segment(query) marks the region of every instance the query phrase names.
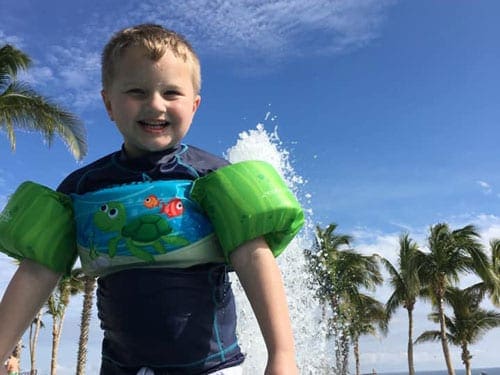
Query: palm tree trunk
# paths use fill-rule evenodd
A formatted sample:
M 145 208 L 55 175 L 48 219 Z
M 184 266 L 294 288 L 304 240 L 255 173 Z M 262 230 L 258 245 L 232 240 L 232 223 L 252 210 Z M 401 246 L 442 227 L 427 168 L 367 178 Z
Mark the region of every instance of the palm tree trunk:
M 463 343 L 461 347 L 462 347 L 462 361 L 465 366 L 465 375 L 471 375 L 471 366 L 470 359 L 472 358 L 468 349 L 467 343 Z
M 469 360 L 467 360 L 465 364 L 465 375 L 470 375 L 472 374 L 471 369 L 471 365 Z
M 36 373 L 36 348 L 38 340 L 39 333 L 41 328 L 41 320 L 42 310 L 40 310 L 35 317 L 34 322 L 35 327 L 33 330 L 33 322 L 30 328 L 29 336 L 30 354 L 30 372 L 32 375 Z
M 336 368 L 335 375 L 348 375 L 348 368 L 349 346 L 348 333 L 347 333 L 343 323 L 339 321 L 335 323 L 338 329 L 335 339 L 336 351 Z
M 442 348 L 445 359 L 446 365 L 447 365 L 448 375 L 455 375 L 455 373 L 451 359 L 449 350 L 448 341 L 446 337 L 446 326 L 444 313 L 443 300 L 443 296 L 438 294 L 438 307 L 440 327 L 440 332 Z
M 335 340 L 336 369 L 335 373 L 338 375 L 347 375 L 347 357 L 345 353 L 347 334 L 343 326 L 338 323 L 339 325 Z
M 342 357 L 342 338 L 345 334 L 342 322 L 341 321 L 341 315 L 339 310 L 338 299 L 335 293 L 331 298 L 330 304 L 333 314 L 331 322 L 331 329 L 333 333 L 334 340 L 333 340 L 335 348 L 334 347 L 335 363 L 335 373 L 339 375 L 343 375 L 342 368 L 343 364 Z
M 342 340 L 341 335 L 343 335 L 344 334 L 338 322 L 333 323 L 336 327 L 334 334 L 335 356 L 335 372 L 339 375 L 343 375 L 342 370 L 342 349 L 341 351 Z
M 53 328 L 52 347 L 51 370 L 51 375 L 56 375 L 57 371 L 57 361 L 58 351 L 60 340 L 65 314 L 65 310 L 64 308 L 59 317 L 54 320 Z
M 412 308 L 408 308 L 407 310 L 408 316 L 408 345 L 407 349 L 408 363 L 408 367 L 409 375 L 415 375 L 414 365 L 413 350 L 413 321 Z
M 92 310 L 93 304 L 93 298 L 95 286 L 95 278 L 89 276 L 85 278 L 85 284 L 83 304 L 81 319 L 81 326 L 78 350 L 77 366 L 76 375 L 84 375 L 87 359 L 87 351 L 88 339 L 90 324 Z
M 360 375 L 360 364 L 359 345 L 359 341 L 357 337 L 354 341 L 354 348 L 353 348 L 355 360 L 356 371 L 356 375 Z
M 348 337 L 347 332 L 343 335 L 342 348 L 342 364 L 343 374 L 348 374 L 349 372 L 349 339 Z
M 52 375 L 56 375 L 57 367 L 57 354 L 59 342 L 58 339 L 57 339 L 59 335 L 56 321 L 54 320 L 53 324 L 52 337 L 52 346 L 51 365 L 50 374 Z

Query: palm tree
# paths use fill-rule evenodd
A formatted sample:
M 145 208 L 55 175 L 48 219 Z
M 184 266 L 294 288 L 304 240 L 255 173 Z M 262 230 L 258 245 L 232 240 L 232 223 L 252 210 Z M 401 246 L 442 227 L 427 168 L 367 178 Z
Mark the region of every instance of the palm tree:
M 316 235 L 312 250 L 306 249 L 305 256 L 308 262 L 309 270 L 314 281 L 315 295 L 323 307 L 324 316 L 327 306 L 333 311 L 333 318 L 328 320 L 327 330 L 327 337 L 335 337 L 335 372 L 341 374 L 340 370 L 342 359 L 342 354 L 340 341 L 340 332 L 341 328 L 339 307 L 340 309 L 339 297 L 335 280 L 334 271 L 340 248 L 349 246 L 351 239 L 350 235 L 339 234 L 335 233 L 338 224 L 332 223 L 323 230 L 320 226 L 316 226 Z
M 15 128 L 31 131 L 41 132 L 45 140 L 50 145 L 56 132 L 62 138 L 75 158 L 79 160 L 83 158 L 87 151 L 85 131 L 82 123 L 73 115 L 48 100 L 35 91 L 26 83 L 20 82 L 16 79 L 19 71 L 28 69 L 31 63 L 30 59 L 26 54 L 12 46 L 7 44 L 0 48 L 0 125 L 6 132 L 13 151 L 16 147 Z
M 71 275 L 66 275 L 62 277 L 53 293 L 52 293 L 47 302 L 47 313 L 51 315 L 53 320 L 52 341 L 51 374 L 52 375 L 56 375 L 58 350 L 66 311 L 71 296 L 77 294 L 83 290 L 83 274 L 81 269 L 76 269 L 71 272 Z
M 350 236 L 334 233 L 338 225 L 330 224 L 326 229 L 316 228 L 316 239 L 312 250 L 305 250 L 305 254 L 312 276 L 316 283 L 316 296 L 324 308 L 329 306 L 333 313 L 333 318 L 328 321 L 328 334 L 335 337 L 335 374 L 347 374 L 347 364 L 349 352 L 348 319 L 348 314 L 344 309 L 354 303 L 361 295 L 361 289 L 372 290 L 383 281 L 379 269 L 377 257 L 361 255 L 348 247 L 351 240 Z
M 76 375 L 85 375 L 85 370 L 87 358 L 87 348 L 90 325 L 91 316 L 93 304 L 93 300 L 94 292 L 96 281 L 95 277 L 85 276 L 84 279 L 84 292 L 83 305 L 81 317 L 80 335 L 79 340 L 77 362 L 77 368 Z
M 369 256 L 363 255 L 351 249 L 340 250 L 338 255 L 335 267 L 336 276 L 335 281 L 340 299 L 340 305 L 339 312 L 341 327 L 341 348 L 343 348 L 342 357 L 344 361 L 342 368 L 343 373 L 347 373 L 348 369 L 349 345 L 349 333 L 351 318 L 349 311 L 350 306 L 364 306 L 363 300 L 366 296 L 360 291 L 365 290 L 374 291 L 376 286 L 380 285 L 384 281 L 381 275 L 377 256 Z M 346 306 L 348 311 L 343 311 Z
M 445 300 L 453 309 L 453 316 L 445 316 L 447 331 L 446 335 L 448 341 L 454 345 L 461 347 L 462 352 L 461 356 L 465 369 L 466 375 L 471 375 L 471 362 L 472 356 L 469 350 L 469 345 L 477 342 L 488 330 L 500 326 L 500 313 L 492 310 L 487 310 L 483 309 L 479 306 L 482 298 L 482 293 L 472 286 L 463 290 L 453 287 L 449 287 L 445 293 Z M 423 333 L 417 338 L 416 343 L 427 341 L 435 341 L 439 340 L 441 336 L 441 331 L 427 331 Z M 439 313 L 430 314 L 430 319 L 437 323 L 439 322 Z
M 419 249 L 417 244 L 409 237 L 409 234 L 402 234 L 399 239 L 399 252 L 397 266 L 392 265 L 388 260 L 382 257 L 381 261 L 388 272 L 393 292 L 386 303 L 387 318 L 390 319 L 398 307 L 402 307 L 407 310 L 408 320 L 408 340 L 407 349 L 408 367 L 409 375 L 415 375 L 413 352 L 413 313 L 415 304 L 420 291 L 420 281 L 418 275 L 418 269 L 415 263 L 417 253 Z
M 430 227 L 430 235 L 428 240 L 430 252 L 426 253 L 419 251 L 417 257 L 417 264 L 419 264 L 419 274 L 420 280 L 427 289 L 431 300 L 437 311 L 439 319 L 441 344 L 449 375 L 454 375 L 446 333 L 446 322 L 443 303 L 447 288 L 458 283 L 460 274 L 465 273 L 474 273 L 485 279 L 491 279 L 492 273 L 488 258 L 478 240 L 479 236 L 474 226 L 470 225 L 451 231 L 447 224 L 440 223 Z
M 388 326 L 388 321 L 385 306 L 379 301 L 365 294 L 360 294 L 357 298 L 351 301 L 351 305 L 348 309 L 348 333 L 353 345 L 353 350 L 355 359 L 356 375 L 360 375 L 360 365 L 359 338 L 363 335 L 376 335 L 378 329 L 384 336 L 387 332 Z

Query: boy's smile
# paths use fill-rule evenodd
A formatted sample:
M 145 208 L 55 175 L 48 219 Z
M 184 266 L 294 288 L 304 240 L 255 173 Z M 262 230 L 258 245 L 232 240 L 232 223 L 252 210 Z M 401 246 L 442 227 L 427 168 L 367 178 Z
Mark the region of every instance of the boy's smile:
M 169 50 L 157 62 L 146 56 L 144 48 L 133 46 L 128 48 L 117 61 L 111 84 L 102 91 L 103 100 L 110 117 L 116 124 L 124 139 L 125 149 L 130 157 L 137 157 L 150 152 L 165 150 L 174 146 L 182 140 L 188 131 L 201 99 L 194 90 L 191 64 L 175 56 Z

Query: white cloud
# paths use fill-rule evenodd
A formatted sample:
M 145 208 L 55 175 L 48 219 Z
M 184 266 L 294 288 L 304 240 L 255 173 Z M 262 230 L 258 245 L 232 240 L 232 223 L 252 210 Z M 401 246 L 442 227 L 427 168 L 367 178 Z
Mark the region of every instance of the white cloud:
M 62 88 L 56 93 L 59 97 L 58 99 L 70 102 L 72 107 L 82 110 L 89 106 L 93 106 L 100 102 L 99 92 L 100 90 L 100 56 L 98 52 L 86 46 L 86 39 L 80 40 L 73 40 L 67 43 L 69 47 L 61 46 L 55 46 L 49 49 L 49 53 L 46 57 L 46 63 L 53 67 L 53 78 L 57 83 L 55 87 Z M 44 82 L 43 78 L 38 82 Z
M 199 48 L 226 53 L 246 53 L 253 51 L 270 57 L 274 56 L 303 53 L 307 55 L 313 54 L 338 52 L 365 44 L 377 36 L 384 9 L 394 1 L 366 0 L 334 1 L 330 0 L 317 0 L 305 2 L 298 0 L 277 0 L 265 2 L 252 0 L 233 2 L 215 1 L 201 4 L 199 0 L 189 0 L 181 2 L 172 2 L 159 9 L 156 2 L 143 2 L 139 9 L 134 4 L 134 12 L 126 12 L 133 15 L 129 21 L 142 22 L 148 20 L 161 23 L 187 34 Z M 309 35 L 315 35 L 313 40 Z
M 494 215 L 480 214 L 482 215 L 477 216 L 476 221 L 477 225 L 480 229 L 481 237 L 485 240 L 489 240 L 493 239 L 500 238 L 500 218 Z
M 5 44 L 9 44 L 14 45 L 18 48 L 22 48 L 24 44 L 22 38 L 18 36 L 6 34 L 3 30 L 0 30 L 0 46 Z
M 490 194 L 492 192 L 492 188 L 490 184 L 484 181 L 480 180 L 476 181 L 476 183 L 481 187 L 482 191 L 486 194 Z
M 54 80 L 54 76 L 53 71 L 50 67 L 46 66 L 37 66 L 35 61 L 35 64 L 27 70 L 19 73 L 17 78 L 21 81 L 27 83 L 31 85 L 35 85 L 42 82 L 45 85 L 49 82 Z
M 356 240 L 356 249 L 362 253 L 369 255 L 372 254 L 378 254 L 388 259 L 393 259 L 399 247 L 398 240 L 399 242 L 399 234 L 395 233 L 390 233 L 386 234 L 380 233 L 370 234 L 368 231 L 357 230 L 352 234 Z

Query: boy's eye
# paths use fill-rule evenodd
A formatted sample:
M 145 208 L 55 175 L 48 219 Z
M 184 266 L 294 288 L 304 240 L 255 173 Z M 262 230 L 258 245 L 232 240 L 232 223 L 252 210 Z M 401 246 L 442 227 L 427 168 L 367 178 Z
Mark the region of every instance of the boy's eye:
M 126 91 L 126 93 L 132 95 L 137 96 L 144 95 L 145 93 L 145 91 L 141 89 L 135 88 L 134 89 L 130 89 Z
M 180 92 L 179 92 L 175 90 L 168 90 L 164 92 L 164 96 L 169 97 L 177 96 L 181 95 Z

